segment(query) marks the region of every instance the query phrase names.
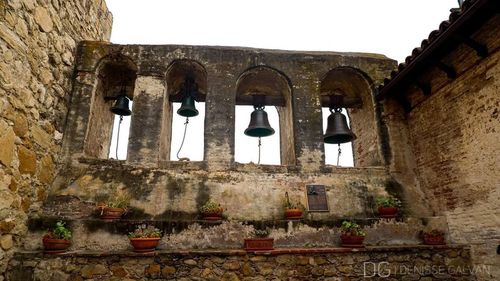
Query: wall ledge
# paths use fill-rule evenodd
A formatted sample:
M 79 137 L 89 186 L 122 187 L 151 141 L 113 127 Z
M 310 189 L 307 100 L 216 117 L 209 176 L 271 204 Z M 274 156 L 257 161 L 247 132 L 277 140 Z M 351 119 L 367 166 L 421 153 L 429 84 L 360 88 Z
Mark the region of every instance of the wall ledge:
M 470 249 L 470 245 L 460 244 L 448 244 L 444 245 L 409 245 L 387 246 L 368 246 L 361 248 L 345 248 L 341 247 L 321 248 L 279 248 L 269 251 L 252 251 L 248 252 L 243 249 L 201 249 L 179 250 L 174 249 L 170 250 L 159 250 L 149 253 L 137 253 L 130 251 L 70 251 L 59 254 L 45 254 L 41 251 L 19 251 L 15 253 L 16 257 L 106 257 L 110 256 L 129 257 L 141 257 L 177 255 L 182 256 L 243 256 L 248 254 L 263 255 L 284 255 L 289 254 L 298 255 L 321 254 L 333 254 L 381 252 L 395 252 L 412 251 L 429 250 L 440 251 L 458 249 L 456 250 Z

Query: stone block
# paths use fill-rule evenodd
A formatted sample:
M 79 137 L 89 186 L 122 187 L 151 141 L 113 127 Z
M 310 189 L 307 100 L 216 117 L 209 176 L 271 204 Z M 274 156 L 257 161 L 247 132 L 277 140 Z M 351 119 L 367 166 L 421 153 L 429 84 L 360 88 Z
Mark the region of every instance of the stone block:
M 13 247 L 14 243 L 12 235 L 8 234 L 6 235 L 1 236 L 0 241 L 0 245 L 2 249 L 6 250 L 6 251 L 11 249 Z
M 0 135 L 2 136 L 0 139 L 0 161 L 4 166 L 10 167 L 14 156 L 15 140 L 15 134 L 11 127 L 7 123 L 0 120 Z
M 51 32 L 53 29 L 53 23 L 51 15 L 49 13 L 46 8 L 42 7 L 37 7 L 36 9 L 35 7 L 34 17 L 35 21 L 43 32 Z
M 109 272 L 107 268 L 104 265 L 100 264 L 91 264 L 89 265 L 85 265 L 81 270 L 81 276 L 85 278 L 92 278 L 96 275 L 104 275 L 108 273 Z
M 195 260 L 191 259 L 186 259 L 188 260 L 184 260 L 184 263 L 188 265 L 193 266 L 197 265 L 197 262 Z
M 51 183 L 54 176 L 55 168 L 55 166 L 50 155 L 46 155 L 40 160 L 40 164 L 38 174 L 39 181 L 45 184 L 49 184 Z
M 150 265 L 145 268 L 145 272 L 144 272 L 147 277 L 152 278 L 157 278 L 160 276 L 161 268 L 159 264 L 152 264 L 154 265 Z
M 31 128 L 31 133 L 34 141 L 43 149 L 48 149 L 51 147 L 52 143 L 52 137 L 41 127 L 37 125 L 33 125 Z
M 176 268 L 172 266 L 165 266 L 161 271 L 163 277 L 168 278 L 168 277 L 172 277 L 176 272 Z
M 16 135 L 20 137 L 24 137 L 27 134 L 28 130 L 28 124 L 27 120 L 25 116 L 20 114 L 17 114 L 14 119 L 14 124 L 13 128 Z
M 36 171 L 37 162 L 36 159 L 36 153 L 31 150 L 23 146 L 19 146 L 18 148 L 19 166 L 19 171 L 24 174 L 29 174 L 34 175 Z
M 239 267 L 241 267 L 239 262 L 235 260 L 231 261 L 229 261 L 223 264 L 223 268 L 227 270 L 237 270 L 241 268 Z

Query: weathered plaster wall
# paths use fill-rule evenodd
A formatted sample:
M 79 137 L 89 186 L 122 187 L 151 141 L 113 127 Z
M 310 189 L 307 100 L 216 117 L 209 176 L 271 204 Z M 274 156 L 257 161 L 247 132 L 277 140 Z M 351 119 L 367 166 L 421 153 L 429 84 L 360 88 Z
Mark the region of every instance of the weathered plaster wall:
M 107 192 L 114 195 L 115 190 L 123 190 L 132 196 L 131 207 L 137 208 L 145 217 L 160 219 L 197 219 L 198 210 L 209 198 L 221 203 L 226 210 L 226 214 L 230 219 L 245 220 L 266 220 L 282 218 L 282 205 L 287 191 L 292 199 L 297 199 L 307 206 L 305 185 L 310 184 L 320 184 L 326 186 L 329 208 L 329 212 L 310 214 L 313 219 L 335 219 L 347 217 L 374 217 L 374 197 L 388 194 L 386 189 L 393 184 L 385 168 L 342 168 L 320 173 L 301 173 L 278 166 L 272 166 L 262 169 L 255 165 L 241 165 L 238 169 L 223 171 L 209 171 L 203 168 L 201 163 L 180 163 L 174 168 L 146 168 L 140 165 L 129 165 L 118 161 L 100 160 L 83 160 L 78 164 L 62 170 L 55 181 L 49 199 L 61 196 L 70 196 L 84 202 L 91 202 L 91 207 L 87 210 L 79 208 L 77 213 L 81 214 L 87 211 L 86 215 L 71 215 L 72 207 L 58 202 L 49 200 L 45 204 L 48 210 L 52 209 L 54 214 L 68 214 L 72 218 L 91 217 L 94 206 L 96 194 Z
M 487 58 L 481 58 L 468 46 L 460 45 L 442 60 L 446 63 L 453 66 L 458 74 L 457 79 L 449 79 L 443 72 L 433 67 L 418 80 L 429 81 L 433 91 L 430 96 L 426 96 L 418 89 L 410 87 L 405 94 L 412 108 L 406 115 L 402 108 L 393 100 L 386 100 L 384 117 L 391 141 L 391 174 L 396 180 L 415 186 L 416 197 L 418 201 L 417 208 L 429 205 L 429 210 L 422 210 L 425 215 L 446 216 L 451 240 L 455 243 L 466 243 L 472 245 L 473 260 L 476 265 L 492 265 L 492 271 L 478 276 L 481 280 L 495 280 L 500 278 L 500 256 L 496 253 L 500 240 L 499 206 L 500 202 L 500 120 L 499 116 L 500 106 L 500 40 L 498 36 L 500 17 L 496 16 L 474 34 L 473 39 L 485 45 L 489 51 Z
M 436 214 L 447 216 L 452 239 L 456 242 L 473 244 L 473 251 L 478 255 L 474 262 L 492 265 L 500 263 L 500 258 L 496 253 L 496 248 L 500 241 L 500 224 L 497 218 L 500 216 L 500 169 L 500 113 L 500 52 L 496 51 L 460 77 L 440 90 L 411 112 L 408 121 L 412 140 L 412 144 L 416 157 L 418 177 Z M 500 277 L 498 266 L 494 276 Z
M 56 171 L 56 164 L 71 93 L 76 47 L 80 40 L 109 40 L 112 18 L 103 0 L 81 1 L 2 0 L 0 4 L 0 235 L 0 273 L 4 272 L 7 262 L 15 250 L 20 240 L 26 233 L 27 214 L 38 212 Z M 0 281 L 5 278 L 0 274 Z

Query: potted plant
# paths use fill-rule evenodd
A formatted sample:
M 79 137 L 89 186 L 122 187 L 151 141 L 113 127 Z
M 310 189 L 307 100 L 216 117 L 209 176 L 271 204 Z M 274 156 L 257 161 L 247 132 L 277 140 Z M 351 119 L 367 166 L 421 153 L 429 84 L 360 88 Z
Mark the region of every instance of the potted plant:
M 130 232 L 128 235 L 130 242 L 133 247 L 135 252 L 153 252 L 158 244 L 161 238 L 161 231 L 157 228 L 151 225 L 142 224 L 137 226 L 134 232 Z
M 380 217 L 385 218 L 395 218 L 397 215 L 398 209 L 401 203 L 397 198 L 391 197 L 378 197 L 376 200 L 376 204 L 378 208 L 378 212 Z
M 124 213 L 126 213 L 128 207 L 130 202 L 130 196 L 127 194 L 120 194 L 118 195 L 110 196 L 107 200 L 99 202 L 97 206 L 100 218 L 104 220 L 117 220 L 121 218 Z
M 221 220 L 224 209 L 220 206 L 220 204 L 210 200 L 209 200 L 200 208 L 200 212 L 204 220 Z
M 274 238 L 270 238 L 268 237 L 270 232 L 269 229 L 265 228 L 267 229 L 261 230 L 255 229 L 252 234 L 253 237 L 244 239 L 244 249 L 247 251 L 260 251 L 273 250 Z
M 42 239 L 43 244 L 45 253 L 54 254 L 65 252 L 71 244 L 70 240 L 72 236 L 72 232 L 66 227 L 66 223 L 61 221 L 57 221 L 55 227 L 47 232 Z
M 305 207 L 301 202 L 295 201 L 290 200 L 289 196 L 287 191 L 285 194 L 285 201 L 283 202 L 284 212 L 285 219 L 301 219 L 303 214 L 303 212 L 305 209 Z
M 445 233 L 442 231 L 435 229 L 433 229 L 429 231 L 422 231 L 421 234 L 424 244 L 429 245 L 444 245 L 445 243 Z
M 359 225 L 353 222 L 349 221 L 345 220 L 347 221 L 343 221 L 341 227 L 340 226 L 341 233 L 340 237 L 341 241 L 341 246 L 344 247 L 350 247 L 352 248 L 363 247 L 363 242 L 366 235 L 366 234 Z

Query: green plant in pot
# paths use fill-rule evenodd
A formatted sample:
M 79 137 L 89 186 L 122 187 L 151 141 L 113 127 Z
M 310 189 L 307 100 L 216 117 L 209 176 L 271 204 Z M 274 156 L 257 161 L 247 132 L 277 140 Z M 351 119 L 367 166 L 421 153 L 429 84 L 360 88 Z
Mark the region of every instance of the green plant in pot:
M 113 194 L 108 196 L 104 195 L 96 196 L 97 206 L 97 210 L 100 218 L 104 220 L 119 220 L 127 211 L 131 199 L 130 195 L 124 193 L 119 194 Z
M 348 220 L 344 220 L 341 225 L 340 229 L 341 233 L 340 237 L 341 241 L 341 247 L 363 247 L 363 244 L 366 234 L 360 225 L 354 222 Z
M 304 205 L 301 202 L 292 200 L 289 197 L 288 192 L 285 192 L 285 199 L 283 202 L 284 213 L 285 219 L 301 219 L 304 211 L 306 209 Z
M 376 198 L 376 203 L 378 210 L 379 216 L 383 218 L 394 218 L 397 216 L 398 210 L 401 205 L 401 203 L 397 198 L 390 196 L 386 196 L 388 197 L 380 197 Z
M 421 231 L 421 237 L 425 245 L 444 245 L 445 243 L 445 232 L 440 230 L 434 229 L 430 229 L 432 230 L 425 231 Z
M 142 225 L 137 225 L 134 231 L 129 233 L 128 235 L 130 242 L 133 247 L 135 252 L 153 252 L 157 246 L 161 238 L 161 231 L 157 228 L 151 225 L 141 224 Z
M 44 248 L 44 253 L 55 254 L 65 252 L 69 248 L 71 244 L 72 233 L 70 229 L 67 227 L 65 222 L 61 221 L 57 221 L 54 227 L 51 229 L 43 236 L 42 241 Z
M 206 220 L 221 220 L 222 218 L 223 212 L 224 210 L 219 203 L 215 202 L 211 200 L 208 200 L 205 204 L 201 206 L 199 210 L 203 219 Z
M 266 229 L 255 229 L 252 233 L 252 238 L 248 238 L 244 239 L 244 249 L 247 251 L 265 251 L 272 250 L 274 249 L 273 244 L 274 246 L 274 238 L 269 238 L 270 231 L 267 227 Z

